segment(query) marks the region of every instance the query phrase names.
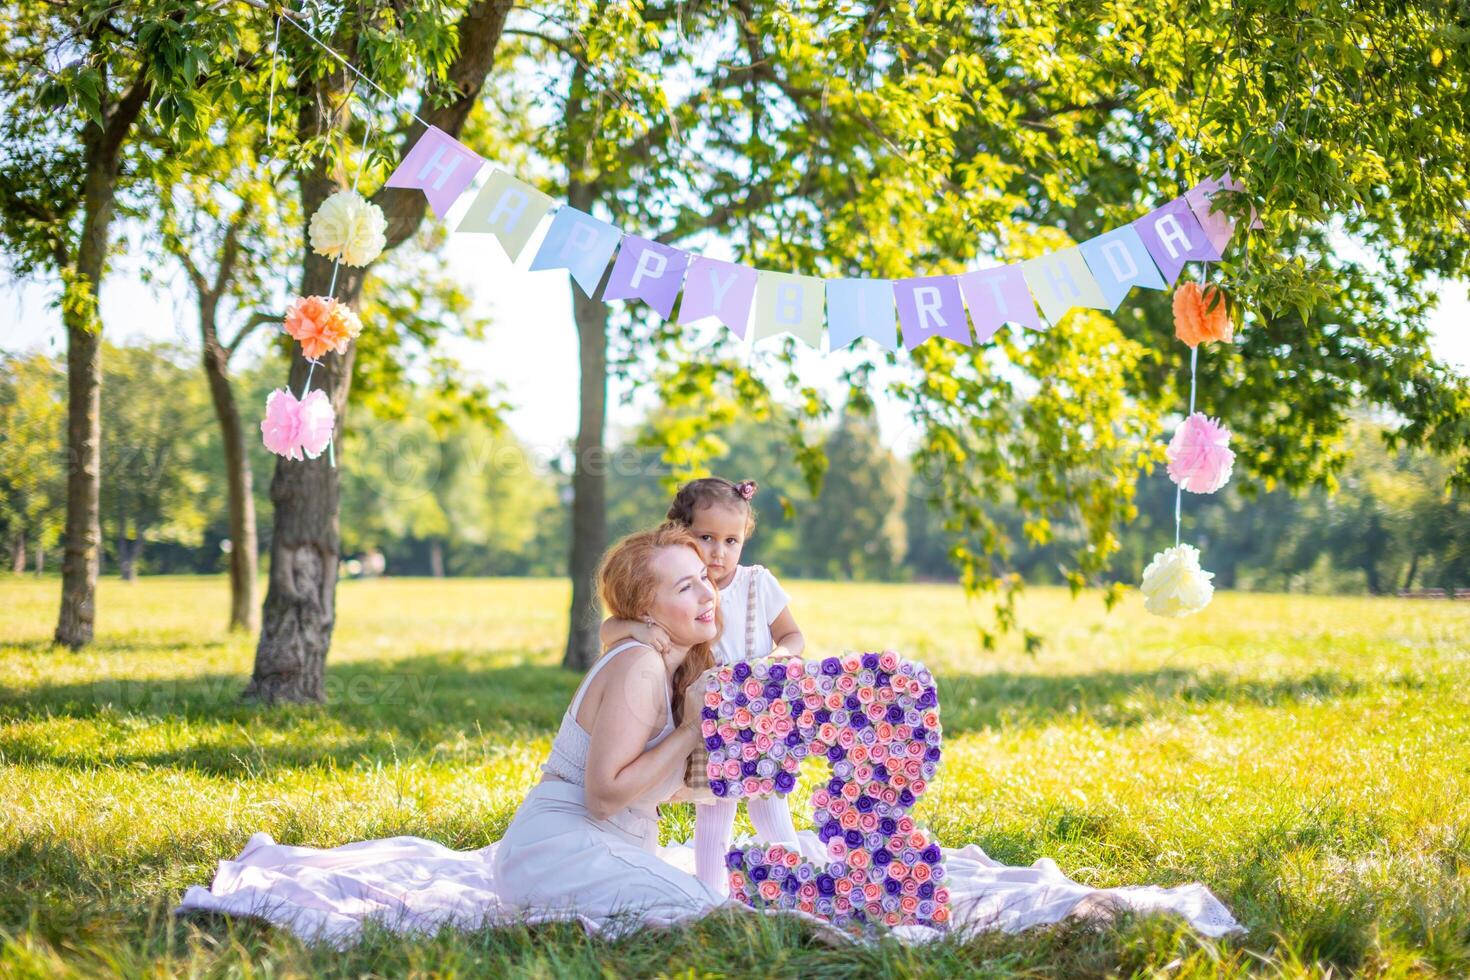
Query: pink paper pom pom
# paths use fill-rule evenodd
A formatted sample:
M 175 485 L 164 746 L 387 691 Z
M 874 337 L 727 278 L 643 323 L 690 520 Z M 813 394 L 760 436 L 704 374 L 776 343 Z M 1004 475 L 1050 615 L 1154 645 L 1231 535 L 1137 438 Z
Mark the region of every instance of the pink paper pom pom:
M 1213 494 L 1227 483 L 1232 473 L 1235 454 L 1228 446 L 1231 432 L 1216 420 L 1197 412 L 1188 416 L 1176 431 L 1166 452 L 1168 473 L 1172 481 L 1187 491 L 1199 494 Z
M 269 451 L 290 459 L 316 458 L 325 450 L 333 435 L 335 418 L 332 406 L 324 391 L 318 389 L 310 392 L 299 402 L 288 389 L 277 389 L 268 396 L 265 418 L 260 422 L 264 445 Z

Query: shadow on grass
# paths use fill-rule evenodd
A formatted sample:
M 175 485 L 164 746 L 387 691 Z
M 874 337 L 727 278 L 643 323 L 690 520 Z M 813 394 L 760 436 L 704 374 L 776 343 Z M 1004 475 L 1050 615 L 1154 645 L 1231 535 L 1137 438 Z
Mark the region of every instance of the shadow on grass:
M 448 752 L 487 731 L 498 734 L 503 744 L 553 733 L 580 677 L 554 666 L 534 664 L 477 668 L 436 655 L 328 667 L 324 684 L 326 704 L 264 707 L 239 702 L 248 678 L 227 674 L 205 674 L 173 678 L 131 679 L 108 676 L 89 683 L 41 685 L 20 690 L 0 686 L 0 720 L 17 723 L 13 731 L 0 736 L 0 754 L 9 761 L 78 766 L 140 764 L 235 776 L 281 767 L 376 765 L 386 759 L 411 760 Z M 24 721 L 57 717 L 104 722 L 132 716 L 202 730 L 192 734 L 197 744 L 162 751 L 114 751 L 118 738 L 85 739 L 81 749 L 55 740 L 49 732 L 26 733 Z
M 151 640 L 144 638 L 105 637 L 94 640 L 79 652 L 89 655 L 121 653 L 175 653 L 219 649 L 228 645 L 224 640 L 188 640 L 166 641 Z M 48 638 L 7 641 L 0 645 L 5 649 L 25 653 L 71 653 L 68 648 Z

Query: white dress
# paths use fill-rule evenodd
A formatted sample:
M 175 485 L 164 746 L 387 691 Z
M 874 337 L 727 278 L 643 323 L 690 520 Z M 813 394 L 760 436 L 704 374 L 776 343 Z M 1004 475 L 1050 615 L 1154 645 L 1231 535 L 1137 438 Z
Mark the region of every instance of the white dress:
M 672 769 L 667 783 L 605 821 L 593 820 L 584 806 L 582 785 L 588 735 L 574 719 L 589 680 L 614 656 L 636 644 L 624 644 L 610 650 L 589 672 L 562 721 L 544 770 L 561 778 L 538 783 L 527 795 L 502 839 L 478 850 L 456 851 L 425 839 L 408 836 L 358 842 L 324 849 L 276 844 L 265 832 L 254 833 L 236 859 L 221 861 L 211 887 L 190 886 L 174 913 L 212 912 L 265 919 L 304 938 L 342 947 L 356 940 L 368 919 L 399 932 L 431 932 L 445 924 L 468 929 L 527 921 L 574 920 L 593 933 L 619 934 L 630 929 L 671 925 L 703 915 L 727 902 L 693 876 L 693 848 L 688 843 L 658 848 L 655 803 L 668 797 L 682 777 L 682 766 Z M 1114 908 L 1179 914 L 1208 937 L 1242 929 L 1204 885 L 1095 889 L 1070 880 L 1047 858 L 1023 868 L 994 863 L 977 845 L 944 850 L 954 929 L 1015 931 Z M 929 927 L 913 926 L 892 930 L 902 940 L 921 943 L 941 935 Z M 826 861 L 826 848 L 812 832 L 802 832 L 802 851 L 813 861 Z M 654 747 L 672 731 L 672 710 L 668 724 L 647 746 Z

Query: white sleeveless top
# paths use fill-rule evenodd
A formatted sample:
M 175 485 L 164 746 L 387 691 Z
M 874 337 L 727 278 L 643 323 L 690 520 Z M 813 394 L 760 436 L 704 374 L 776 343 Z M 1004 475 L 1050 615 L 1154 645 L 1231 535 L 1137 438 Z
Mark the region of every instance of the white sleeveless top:
M 620 652 L 642 645 L 635 641 L 626 641 L 610 649 L 589 670 L 564 715 L 547 759 L 542 768 L 543 772 L 576 786 L 585 786 L 586 759 L 591 735 L 575 720 L 578 710 L 592 678 Z M 684 767 L 681 763 L 672 769 L 669 778 L 656 785 L 630 806 L 647 811 L 655 804 L 665 801 L 683 782 Z M 666 721 L 661 731 L 645 744 L 645 752 L 655 747 L 674 731 L 673 711 L 667 679 L 665 674 Z

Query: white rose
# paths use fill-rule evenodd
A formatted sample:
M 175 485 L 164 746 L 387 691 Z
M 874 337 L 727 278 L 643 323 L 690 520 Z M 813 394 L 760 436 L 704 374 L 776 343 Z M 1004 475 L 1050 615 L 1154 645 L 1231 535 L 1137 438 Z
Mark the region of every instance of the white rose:
M 1144 571 L 1140 588 L 1145 596 L 1145 606 L 1148 611 L 1157 615 L 1172 617 L 1186 616 L 1199 611 L 1209 604 L 1213 596 L 1212 573 L 1201 569 L 1199 550 L 1190 545 L 1182 544 L 1158 553 Z
M 341 260 L 346 266 L 365 267 L 380 255 L 385 244 L 386 219 L 380 207 L 371 203 L 354 190 L 341 190 L 328 197 L 311 218 L 309 229 L 310 242 L 314 251 L 328 258 Z

